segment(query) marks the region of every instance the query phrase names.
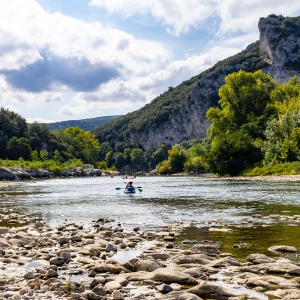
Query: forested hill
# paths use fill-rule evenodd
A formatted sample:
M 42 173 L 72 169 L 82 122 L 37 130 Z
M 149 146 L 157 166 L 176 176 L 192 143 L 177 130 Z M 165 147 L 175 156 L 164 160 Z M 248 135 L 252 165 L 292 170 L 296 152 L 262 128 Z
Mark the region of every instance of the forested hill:
M 250 45 L 243 51 L 218 63 L 213 67 L 169 90 L 157 97 L 150 103 L 140 109 L 102 126 L 97 127 L 94 131 L 100 142 L 108 141 L 112 148 L 119 143 L 124 143 L 131 146 L 140 147 L 146 150 L 156 149 L 163 143 L 173 145 L 182 141 L 205 137 L 210 124 L 205 115 L 209 107 L 217 105 L 219 99 L 218 90 L 225 82 L 224 78 L 229 74 L 242 70 L 253 72 L 261 69 L 266 73 L 272 75 L 276 81 L 286 82 L 293 76 L 299 76 L 300 48 L 299 28 L 300 17 L 285 17 L 273 15 L 266 18 L 261 18 L 259 22 L 260 40 Z
M 70 120 L 58 122 L 51 123 L 47 123 L 43 124 L 46 125 L 50 130 L 54 130 L 65 129 L 69 127 L 78 127 L 84 130 L 92 130 L 96 127 L 100 125 L 105 124 L 114 120 L 122 116 L 120 115 L 116 115 L 112 116 L 107 116 L 92 118 L 77 120 Z

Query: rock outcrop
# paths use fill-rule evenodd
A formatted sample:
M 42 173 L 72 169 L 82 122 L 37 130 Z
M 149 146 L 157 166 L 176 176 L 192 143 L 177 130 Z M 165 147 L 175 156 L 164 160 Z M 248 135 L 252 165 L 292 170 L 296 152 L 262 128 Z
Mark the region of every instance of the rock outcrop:
M 260 53 L 263 58 L 269 65 L 263 69 L 264 72 L 272 76 L 277 82 L 286 82 L 293 76 L 299 76 L 300 68 L 300 24 L 297 22 L 300 18 L 285 18 L 281 16 L 270 15 L 269 17 L 260 19 L 258 25 L 260 33 L 260 38 L 259 42 L 260 46 Z
M 260 40 L 250 45 L 243 51 L 218 63 L 211 68 L 174 88 L 170 89 L 155 99 L 149 104 L 137 111 L 120 118 L 117 122 L 109 124 L 99 128 L 96 134 L 101 142 L 107 141 L 111 143 L 124 142 L 133 146 L 141 147 L 146 150 L 158 148 L 162 143 L 174 145 L 183 141 L 206 137 L 208 128 L 210 124 L 205 115 L 209 107 L 217 105 L 219 99 L 218 90 L 225 82 L 225 77 L 229 74 L 242 70 L 253 72 L 261 69 L 267 74 L 271 75 L 278 82 L 287 82 L 294 76 L 300 77 L 300 24 L 300 17 L 292 18 L 272 15 L 265 18 L 261 18 L 259 22 Z M 167 116 L 160 115 L 163 110 Z

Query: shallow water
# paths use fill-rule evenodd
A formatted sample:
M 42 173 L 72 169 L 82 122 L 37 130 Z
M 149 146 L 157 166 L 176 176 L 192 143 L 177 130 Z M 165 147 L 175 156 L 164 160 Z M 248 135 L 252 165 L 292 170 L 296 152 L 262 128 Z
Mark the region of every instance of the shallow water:
M 142 187 L 142 191 L 132 195 L 126 195 L 122 192 L 125 185 L 124 180 L 119 177 L 102 177 L 90 178 L 81 178 L 57 179 L 22 182 L 15 185 L 0 188 L 0 198 L 3 208 L 32 215 L 45 217 L 50 225 L 55 225 L 73 222 L 87 224 L 100 218 L 109 218 L 115 220 L 115 224 L 120 223 L 126 230 L 138 226 L 143 230 L 161 230 L 165 224 L 171 224 L 177 222 L 192 222 L 199 228 L 185 230 L 182 236 L 178 237 L 178 243 L 185 239 L 197 242 L 204 240 L 218 241 L 221 249 L 235 254 L 242 257 L 248 253 L 263 252 L 270 246 L 276 244 L 282 244 L 293 245 L 300 248 L 300 237 L 298 224 L 279 224 L 259 217 L 258 214 L 263 215 L 277 214 L 284 215 L 300 215 L 300 187 L 299 182 L 267 182 L 251 180 L 204 180 L 200 178 L 188 177 L 141 177 L 134 180 L 134 185 Z M 210 226 L 218 228 L 230 228 L 231 232 L 209 231 Z M 120 186 L 122 190 L 115 190 Z

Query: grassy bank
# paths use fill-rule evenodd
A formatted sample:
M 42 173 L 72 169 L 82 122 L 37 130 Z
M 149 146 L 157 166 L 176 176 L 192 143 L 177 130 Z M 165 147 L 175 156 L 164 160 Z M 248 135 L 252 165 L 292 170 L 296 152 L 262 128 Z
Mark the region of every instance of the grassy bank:
M 243 173 L 243 176 L 270 176 L 291 175 L 296 175 L 300 174 L 300 162 L 298 161 L 294 162 L 279 164 L 272 166 L 270 165 L 262 167 L 256 167 L 252 169 L 248 170 Z
M 79 159 L 75 159 L 69 160 L 63 163 L 56 160 L 35 161 L 26 161 L 22 159 L 18 159 L 20 160 L 0 160 L 0 167 L 4 167 L 10 169 L 22 169 L 26 170 L 27 169 L 44 169 L 54 173 L 54 174 L 58 174 L 64 171 L 68 171 L 73 170 L 79 167 L 85 168 L 84 167 L 84 163 Z

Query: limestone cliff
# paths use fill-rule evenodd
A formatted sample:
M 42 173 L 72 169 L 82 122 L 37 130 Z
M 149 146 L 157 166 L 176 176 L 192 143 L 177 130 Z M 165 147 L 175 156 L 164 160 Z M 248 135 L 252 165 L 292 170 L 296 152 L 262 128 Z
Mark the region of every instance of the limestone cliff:
M 218 90 L 225 82 L 224 77 L 241 69 L 251 72 L 261 69 L 279 82 L 286 82 L 295 75 L 300 78 L 300 18 L 285 18 L 281 16 L 272 15 L 266 18 L 261 18 L 259 22 L 260 40 L 248 46 L 245 50 L 234 56 L 219 62 L 211 68 L 161 95 L 146 106 L 113 122 L 98 128 L 95 132 L 101 142 L 108 141 L 112 146 L 121 141 L 134 147 L 141 147 L 146 150 L 158 148 L 160 144 L 164 143 L 172 145 L 183 141 L 202 137 L 206 137 L 209 123 L 205 116 L 207 109 L 212 106 L 217 105 L 218 99 Z
M 267 67 L 263 68 L 264 72 L 272 76 L 277 82 L 286 82 L 293 76 L 299 76 L 300 66 L 300 17 L 294 18 L 271 15 L 269 17 L 260 19 L 258 25 L 260 33 L 260 38 L 259 42 L 260 48 L 260 53 L 264 60 L 268 63 Z

